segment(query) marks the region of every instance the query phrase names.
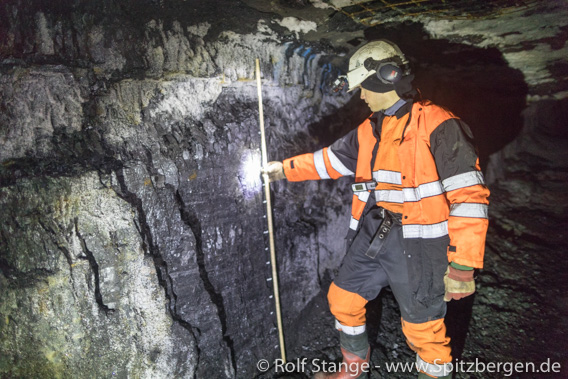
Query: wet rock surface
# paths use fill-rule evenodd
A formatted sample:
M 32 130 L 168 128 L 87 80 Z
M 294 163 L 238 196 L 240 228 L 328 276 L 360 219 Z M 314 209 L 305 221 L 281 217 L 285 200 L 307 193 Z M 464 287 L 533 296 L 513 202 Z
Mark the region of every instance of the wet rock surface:
M 254 76 L 254 57 L 261 59 L 265 124 L 271 161 L 325 147 L 369 116 L 366 105 L 350 94 L 330 94 L 329 85 L 345 65 L 345 47 L 334 50 L 329 41 L 301 40 L 313 24 L 299 24 L 307 31 L 285 31 L 287 24 L 256 1 L 254 11 L 239 2 L 129 1 L 71 1 L 66 4 L 11 0 L 0 4 L 0 377 L 91 377 L 196 378 L 307 377 L 315 367 L 307 365 L 304 373 L 278 374 L 273 365 L 264 375 L 255 366 L 261 358 L 273 363 L 279 353 L 261 184 L 257 92 Z M 560 361 L 566 368 L 566 206 L 566 101 L 551 99 L 534 102 L 523 114 L 523 132 L 491 158 L 487 171 L 493 193 L 486 268 L 480 272 L 476 297 L 450 308 L 448 317 L 459 359 L 493 361 Z M 288 359 L 315 358 L 330 362 L 340 358 L 338 338 L 324 297 L 342 258 L 350 205 L 349 178 L 336 181 L 272 184 L 281 301 Z M 518 70 L 510 70 L 495 48 L 479 61 L 470 58 L 484 49 L 461 46 L 452 31 L 451 40 L 424 44 L 445 51 L 450 63 L 427 62 L 420 80 L 426 94 L 452 108 L 481 94 L 479 74 L 462 92 L 471 96 L 443 96 L 438 84 L 427 81 L 425 72 L 458 75 L 479 63 L 519 91 L 499 92 L 489 98 L 499 105 L 514 97 L 515 105 L 497 119 L 507 119 L 528 91 Z M 400 330 L 399 312 L 388 288 L 368 308 L 375 377 L 390 377 L 385 362 L 414 361 Z M 351 21 L 337 26 L 338 14 L 330 25 L 354 38 L 363 34 Z M 369 30 L 367 35 L 397 34 L 402 26 Z M 421 40 L 428 28 L 408 26 L 409 37 Z M 474 130 L 488 119 L 466 115 Z M 503 137 L 484 152 L 492 152 L 503 145 Z M 295 14 L 289 10 L 278 10 L 285 17 Z M 424 49 L 416 53 L 419 59 L 427 57 Z M 304 12 L 308 3 L 293 6 Z M 553 58 L 562 50 L 556 42 Z M 451 87 L 452 78 L 440 82 Z
M 299 150 L 316 148 L 302 129 L 348 102 L 347 95 L 330 96 L 325 89 L 325 51 L 296 44 L 282 44 L 259 22 L 260 33 L 239 35 L 232 31 L 207 43 L 203 39 L 210 31 L 207 22 L 186 27 L 149 20 L 141 28 L 128 22 L 119 33 L 144 36 L 143 52 L 99 25 L 84 25 L 73 31 L 80 37 L 68 46 L 81 61 L 70 61 L 67 65 L 37 64 L 41 54 L 61 57 L 63 46 L 46 44 L 56 31 L 49 28 L 58 16 L 41 12 L 36 16 L 43 28 L 34 58 L 24 61 L 5 59 L 2 66 L 2 166 L 1 171 L 3 220 L 0 264 L 2 268 L 0 370 L 3 376 L 58 377 L 251 377 L 256 371 L 255 362 L 262 357 L 273 359 L 278 353 L 272 289 L 261 188 L 257 90 L 253 75 L 255 55 L 262 61 L 265 120 L 269 144 L 276 155 L 285 144 Z M 290 208 L 279 221 L 280 251 L 290 252 L 279 256 L 287 320 L 293 320 L 319 290 L 318 273 L 333 264 L 333 253 L 319 247 L 345 221 L 336 217 L 345 205 L 338 200 L 336 205 L 300 216 Z M 308 205 L 322 197 L 319 183 L 292 191 Z M 14 44 L 10 53 L 18 57 L 20 45 Z M 143 71 L 133 68 L 145 56 Z

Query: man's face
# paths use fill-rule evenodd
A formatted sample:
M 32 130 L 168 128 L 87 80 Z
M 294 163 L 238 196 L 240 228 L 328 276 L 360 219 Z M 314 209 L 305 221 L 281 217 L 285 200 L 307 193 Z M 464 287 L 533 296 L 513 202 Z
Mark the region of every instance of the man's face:
M 399 100 L 398 96 L 394 90 L 389 92 L 383 93 L 374 92 L 359 86 L 361 92 L 360 96 L 368 105 L 372 112 L 375 112 L 387 109 Z

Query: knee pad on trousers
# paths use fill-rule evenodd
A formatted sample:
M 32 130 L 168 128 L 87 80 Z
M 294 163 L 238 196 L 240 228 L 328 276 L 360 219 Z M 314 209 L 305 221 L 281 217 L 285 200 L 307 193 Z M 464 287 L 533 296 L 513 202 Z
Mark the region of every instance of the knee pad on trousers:
M 368 301 L 358 294 L 343 289 L 332 283 L 327 296 L 331 312 L 341 325 L 354 327 L 358 326 L 365 325 L 366 321 L 366 311 L 365 306 Z
M 420 358 L 427 363 L 443 365 L 452 361 L 450 343 L 450 339 L 446 334 L 446 327 L 443 318 L 439 319 L 421 323 L 412 323 L 402 320 L 402 329 L 410 348 L 417 353 Z

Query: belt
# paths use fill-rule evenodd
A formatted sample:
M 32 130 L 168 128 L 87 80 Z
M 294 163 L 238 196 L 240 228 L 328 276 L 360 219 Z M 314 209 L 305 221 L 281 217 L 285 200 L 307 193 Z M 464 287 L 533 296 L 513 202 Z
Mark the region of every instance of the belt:
M 400 213 L 393 212 L 381 207 L 383 220 L 387 218 L 387 215 L 395 222 L 399 224 L 402 224 L 402 214 Z

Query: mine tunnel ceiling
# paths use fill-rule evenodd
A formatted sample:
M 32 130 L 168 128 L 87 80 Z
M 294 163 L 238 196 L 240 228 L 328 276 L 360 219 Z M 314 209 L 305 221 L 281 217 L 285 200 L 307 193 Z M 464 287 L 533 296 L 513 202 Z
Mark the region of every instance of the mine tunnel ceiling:
M 565 17 L 567 6 L 565 1 L 503 0 L 481 1 L 471 0 L 241 0 L 249 10 L 249 17 L 264 20 L 269 28 L 278 32 L 284 42 L 296 44 L 310 44 L 324 48 L 338 57 L 333 63 L 345 71 L 348 57 L 360 46 L 367 41 L 382 38 L 390 39 L 399 45 L 413 64 L 422 66 L 441 65 L 447 67 L 458 78 L 469 74 L 462 63 L 445 58 L 462 51 L 468 61 L 466 66 L 473 67 L 477 61 L 479 67 L 488 67 L 492 56 L 496 56 L 494 49 L 498 51 L 503 64 L 522 73 L 529 88 L 528 96 L 553 96 L 562 98 L 568 96 L 568 65 L 565 58 L 568 33 Z M 449 43 L 444 46 L 433 41 L 445 41 Z M 472 47 L 477 49 L 473 54 Z
M 470 20 L 495 18 L 512 13 L 533 10 L 539 6 L 539 2 L 535 0 L 490 0 L 486 1 L 472 0 L 281 0 L 277 1 L 251 0 L 242 0 L 249 6 L 264 12 L 269 11 L 278 13 L 282 16 L 295 16 L 301 19 L 311 20 L 318 23 L 318 28 L 332 20 L 338 13 L 359 24 L 362 28 L 375 26 L 391 22 L 395 22 L 420 16 L 443 20 Z M 347 25 L 332 25 L 341 29 Z
M 422 15 L 429 15 L 446 19 L 472 19 L 498 16 L 507 13 L 529 8 L 536 6 L 537 1 L 494 0 L 490 1 L 468 0 L 426 0 L 392 1 L 381 0 L 377 1 L 369 0 L 330 0 L 330 6 L 365 26 L 374 26 L 382 23 L 386 20 L 399 16 L 410 17 Z

